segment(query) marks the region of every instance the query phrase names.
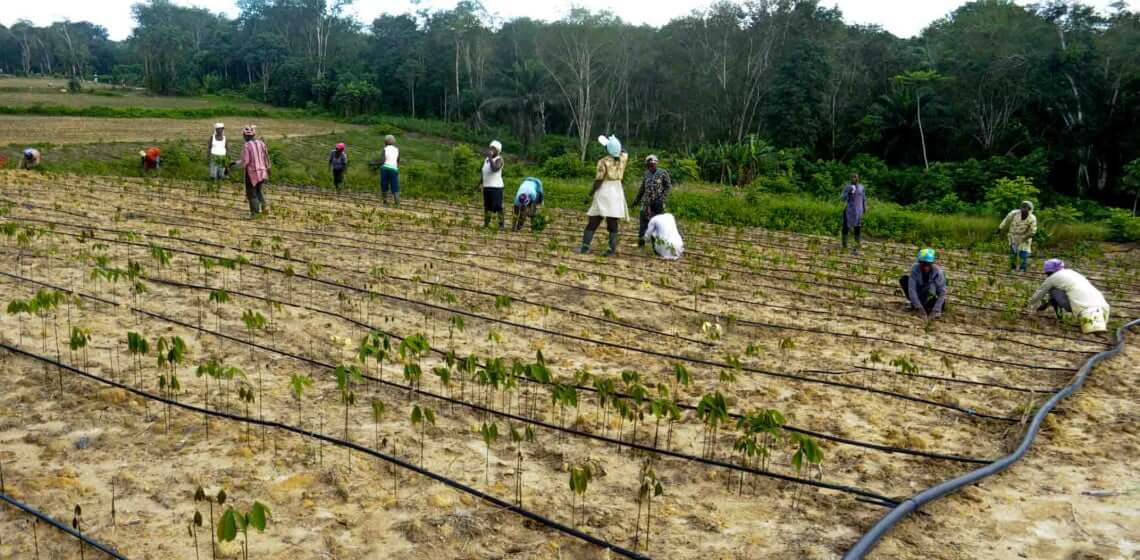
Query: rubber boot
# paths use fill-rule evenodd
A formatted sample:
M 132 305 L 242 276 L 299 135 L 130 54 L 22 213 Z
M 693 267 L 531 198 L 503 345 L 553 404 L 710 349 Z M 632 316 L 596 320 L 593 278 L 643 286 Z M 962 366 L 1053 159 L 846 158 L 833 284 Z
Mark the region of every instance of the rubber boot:
M 608 250 L 604 254 L 605 257 L 614 256 L 616 253 L 618 242 L 618 232 L 609 232 L 609 246 Z
M 595 233 L 595 230 L 584 230 L 583 237 L 581 245 L 578 251 L 579 254 L 586 254 L 589 252 L 591 243 Z
M 395 208 L 400 206 L 400 194 L 398 193 L 393 193 L 394 203 Z
M 504 230 L 505 224 L 505 216 L 503 212 L 499 212 L 498 215 L 498 229 L 500 232 Z
M 485 228 L 489 228 L 490 224 L 490 212 L 486 211 L 484 211 L 484 215 L 483 226 Z
M 389 205 L 388 198 L 388 193 L 382 193 L 382 202 L 384 206 L 388 206 Z

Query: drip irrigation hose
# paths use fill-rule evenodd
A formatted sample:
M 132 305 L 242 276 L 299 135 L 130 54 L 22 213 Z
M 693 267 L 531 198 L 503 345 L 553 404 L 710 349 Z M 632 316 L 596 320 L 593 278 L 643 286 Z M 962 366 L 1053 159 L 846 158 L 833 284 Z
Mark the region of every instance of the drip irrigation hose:
M 1124 332 L 1140 324 L 1140 318 L 1122 326 L 1115 333 L 1116 343 L 1113 347 L 1091 357 L 1083 364 L 1070 384 L 1055 394 L 1039 408 L 1033 417 L 1026 432 L 1017 448 L 1010 454 L 988 465 L 929 488 L 909 498 L 889 512 L 861 537 L 857 543 L 843 556 L 843 560 L 860 560 L 870 553 L 880 539 L 897 524 L 924 505 L 1002 472 L 1024 457 L 1033 443 L 1046 417 L 1059 402 L 1081 389 L 1095 365 L 1122 352 L 1125 343 Z
M 96 296 L 84 294 L 35 280 L 0 272 L 0 274 L 52 289 L 66 291 L 97 302 L 118 307 L 126 307 L 129 311 L 263 351 L 267 351 L 311 365 L 332 370 L 335 366 L 308 357 L 197 326 L 193 324 Z M 988 464 L 991 460 L 937 453 L 860 441 L 786 425 L 782 429 L 838 443 L 880 451 L 892 454 L 902 454 L 931 459 L 974 464 Z M 395 383 L 368 375 L 363 376 L 367 380 L 466 407 L 507 417 L 512 415 L 462 400 Z M 648 446 L 640 446 L 651 452 L 659 452 L 695 462 L 702 462 L 768 477 L 768 472 L 715 461 L 711 462 L 703 458 Z M 624 442 L 603 436 L 552 425 L 524 417 L 516 417 L 521 421 L 535 423 L 556 431 L 566 432 L 625 446 L 631 446 L 630 442 Z M 327 314 L 366 328 L 372 327 L 340 314 L 259 297 L 239 292 L 229 292 L 234 295 L 255 298 Z M 521 377 L 520 379 L 532 384 L 550 386 L 554 384 Z M 685 403 L 677 402 L 678 408 L 695 411 L 698 407 Z M 575 385 L 575 389 L 593 393 L 597 392 L 595 388 Z M 373 329 L 400 341 L 403 337 L 377 329 Z M 613 396 L 621 398 L 632 399 L 630 395 L 614 391 Z M 729 412 L 729 416 L 735 420 L 743 418 L 742 414 Z M 176 282 L 151 280 L 157 283 L 182 285 Z M 433 352 L 443 355 L 447 353 L 432 347 Z M 635 448 L 640 444 L 632 444 Z
M 0 493 L 0 500 L 40 520 L 57 529 L 74 537 L 86 545 L 116 560 L 127 560 L 127 558 L 110 546 L 101 543 L 29 505 L 22 502 L 4 493 Z
M 281 430 L 353 450 L 396 465 L 478 498 L 502 510 L 510 511 L 552 529 L 628 558 L 649 560 L 645 556 L 573 528 L 444 476 L 401 459 L 355 443 L 276 421 L 258 419 L 216 410 L 211 410 L 153 394 L 123 383 L 107 379 L 56 360 L 21 349 L 0 341 L 0 348 L 19 355 L 48 364 L 93 381 L 129 392 L 143 398 L 192 412 L 243 423 Z

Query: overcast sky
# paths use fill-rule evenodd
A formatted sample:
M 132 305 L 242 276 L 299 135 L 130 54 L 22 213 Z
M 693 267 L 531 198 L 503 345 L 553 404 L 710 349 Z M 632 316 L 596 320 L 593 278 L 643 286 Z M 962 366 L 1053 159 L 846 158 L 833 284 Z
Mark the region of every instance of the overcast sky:
M 585 0 L 546 0 L 532 1 L 508 0 L 484 0 L 484 4 L 492 14 L 504 19 L 525 16 L 541 19 L 556 19 L 564 15 L 573 4 L 592 9 L 609 9 L 626 21 L 661 25 L 673 18 L 709 4 L 708 0 L 627 0 L 623 1 Z M 63 19 L 90 21 L 107 27 L 112 39 L 121 40 L 128 36 L 134 23 L 130 14 L 130 6 L 138 0 L 47 0 L 42 3 L 11 0 L 0 14 L 0 23 L 9 26 L 22 17 L 42 26 Z M 822 5 L 839 7 L 848 23 L 877 24 L 902 38 L 917 35 L 929 23 L 945 15 L 965 1 L 961 0 L 822 0 Z M 402 13 L 411 11 L 416 0 L 357 0 L 350 9 L 365 24 L 382 13 Z M 223 12 L 232 17 L 237 14 L 234 0 L 174 0 L 175 4 L 204 7 L 216 12 Z M 419 0 L 418 5 L 433 8 L 451 8 L 457 0 Z M 1104 11 L 1113 0 L 1085 0 Z M 1136 9 L 1140 0 L 1129 0 L 1130 9 Z M 1019 5 L 1033 2 L 1018 0 Z

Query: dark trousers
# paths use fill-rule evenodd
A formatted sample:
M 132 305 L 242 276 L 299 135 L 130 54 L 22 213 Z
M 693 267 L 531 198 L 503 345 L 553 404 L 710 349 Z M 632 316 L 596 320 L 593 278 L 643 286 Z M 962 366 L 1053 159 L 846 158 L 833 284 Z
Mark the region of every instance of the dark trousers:
M 532 220 L 537 210 L 537 205 L 533 203 L 522 206 L 514 206 L 515 219 L 513 231 L 520 231 L 528 219 Z
M 856 244 L 861 244 L 861 225 L 849 227 L 846 214 L 844 212 L 842 224 L 842 244 L 843 248 L 847 248 L 848 244 L 848 238 L 849 230 L 854 230 Z
M 645 242 L 644 237 L 650 221 L 654 216 L 648 205 L 643 206 L 639 216 L 639 221 L 638 244 L 639 247 L 644 246 Z
M 251 216 L 255 216 L 261 213 L 264 209 L 266 205 L 263 189 L 264 181 L 260 182 L 255 185 L 251 183 L 248 173 L 245 176 L 245 192 L 247 200 L 249 204 Z
M 925 310 L 928 314 L 932 311 L 938 299 L 937 295 L 931 291 L 929 291 L 925 294 L 920 295 Z M 900 277 L 899 282 L 902 293 L 904 297 L 908 302 L 910 301 L 909 292 L 909 275 L 904 275 Z M 943 306 L 943 312 L 947 310 L 948 305 L 944 303 Z
M 332 169 L 334 187 L 338 189 L 342 187 L 344 181 L 345 169 Z
M 597 230 L 603 220 L 603 216 L 589 216 L 588 222 L 585 230 L 592 232 Z M 618 232 L 618 228 L 619 218 L 605 217 L 607 229 L 611 234 Z
M 501 229 L 504 225 L 503 202 L 504 188 L 491 188 L 485 187 L 482 189 L 484 208 L 484 227 L 490 225 L 491 214 L 497 214 L 498 225 Z

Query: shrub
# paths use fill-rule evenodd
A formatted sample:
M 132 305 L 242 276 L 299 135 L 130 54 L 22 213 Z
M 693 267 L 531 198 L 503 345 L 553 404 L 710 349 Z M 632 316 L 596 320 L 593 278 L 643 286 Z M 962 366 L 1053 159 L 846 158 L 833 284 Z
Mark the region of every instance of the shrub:
M 446 190 L 456 191 L 463 190 L 463 186 L 475 183 L 474 178 L 479 169 L 479 159 L 476 153 L 469 145 L 460 143 L 455 145 L 449 152 L 450 163 L 448 169 L 448 184 L 444 186 Z
M 1108 236 L 1110 240 L 1121 242 L 1135 242 L 1140 241 L 1140 218 L 1133 217 L 1130 212 L 1120 209 L 1112 209 L 1108 222 L 1109 233 Z
M 387 122 L 380 122 L 375 128 L 376 133 L 382 136 L 390 135 L 397 136 L 402 135 L 404 131 L 392 124 Z
M 1038 188 L 1026 177 L 1019 176 L 1014 178 L 998 178 L 994 184 L 985 194 L 985 203 L 995 212 L 1004 213 L 1020 206 L 1021 202 L 1027 200 L 1036 203 L 1039 193 Z
M 592 174 L 590 168 L 579 160 L 577 155 L 572 153 L 564 153 L 562 155 L 548 159 L 542 164 L 541 172 L 544 177 L 559 178 L 578 178 L 590 176 Z
M 81 92 L 82 88 L 81 82 L 78 78 L 73 76 L 68 81 L 68 91 L 71 93 L 77 93 Z

